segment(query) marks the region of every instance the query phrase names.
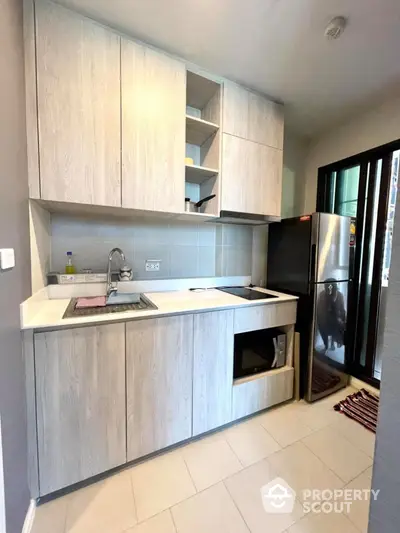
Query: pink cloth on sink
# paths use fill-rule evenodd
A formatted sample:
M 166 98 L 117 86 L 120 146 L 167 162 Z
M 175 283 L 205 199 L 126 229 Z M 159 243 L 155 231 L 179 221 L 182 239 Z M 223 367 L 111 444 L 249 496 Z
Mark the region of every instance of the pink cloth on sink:
M 96 297 L 86 297 L 78 298 L 75 308 L 85 308 L 98 307 L 102 307 L 106 306 L 106 296 L 98 296 Z

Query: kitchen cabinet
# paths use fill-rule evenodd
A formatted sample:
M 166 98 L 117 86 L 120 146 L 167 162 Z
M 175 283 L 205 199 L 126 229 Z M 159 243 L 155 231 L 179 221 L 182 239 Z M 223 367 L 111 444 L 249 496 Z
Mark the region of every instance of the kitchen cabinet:
M 120 145 L 120 37 L 92 21 L 50 2 L 36 2 L 36 39 L 38 120 L 41 199 L 47 200 L 113 206 L 121 206 Z
M 251 307 L 235 309 L 234 318 L 234 334 L 241 333 L 269 328 L 273 328 L 296 323 L 297 302 L 293 301 L 283 302 L 275 304 L 262 305 Z
M 192 434 L 193 333 L 193 332 L 193 314 L 128 322 L 126 326 L 127 384 L 127 456 L 129 461 L 184 440 L 190 438 Z
M 233 353 L 234 345 L 233 324 L 234 310 L 201 313 L 194 315 L 194 352 L 193 375 L 193 435 L 198 435 L 228 423 L 231 421 L 231 406 L 233 375 Z
M 277 216 L 281 215 L 281 200 L 283 152 L 277 149 L 224 133 L 222 143 L 222 195 L 221 210 Z
M 34 337 L 39 478 L 40 495 L 47 494 L 120 465 L 126 462 L 125 324 L 114 324 L 36 333 Z
M 156 211 L 177 212 L 184 212 L 185 182 L 185 146 L 186 124 L 185 112 L 186 106 L 186 70 L 183 63 L 144 45 L 122 38 L 121 47 L 122 134 L 122 207 Z
M 293 397 L 294 374 L 294 369 L 286 366 L 284 367 L 261 374 L 240 379 L 234 382 L 232 396 L 232 419 L 236 420 L 272 406 L 287 401 Z
M 239 137 L 275 148 L 283 150 L 283 128 L 284 124 L 283 113 L 283 106 L 273 102 L 262 96 L 232 82 L 228 81 L 224 83 L 224 101 L 223 124 L 224 132 Z
M 195 199 L 212 194 L 217 196 L 202 208 L 206 214 L 218 215 L 220 210 L 280 216 L 282 176 L 283 126 L 283 106 L 228 80 L 217 82 L 187 70 L 184 62 L 146 45 L 132 41 L 93 21 L 48 0 L 25 0 L 25 14 L 27 121 L 30 197 L 52 202 L 61 210 L 64 201 L 75 205 L 75 212 L 85 209 L 81 204 L 168 213 L 183 213 L 184 198 L 188 195 Z M 185 154 L 194 159 L 195 164 L 185 166 Z

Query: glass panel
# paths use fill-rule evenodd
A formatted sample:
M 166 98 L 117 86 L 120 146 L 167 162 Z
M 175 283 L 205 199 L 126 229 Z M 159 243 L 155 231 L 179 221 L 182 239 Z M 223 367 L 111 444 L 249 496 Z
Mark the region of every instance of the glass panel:
M 358 192 L 360 175 L 360 166 L 358 165 L 338 172 L 332 172 L 329 179 L 329 194 L 327 212 L 340 215 L 356 217 L 357 211 Z
M 368 329 L 370 313 L 370 306 L 372 283 L 373 270 L 376 241 L 376 233 L 377 219 L 379 200 L 379 193 L 381 181 L 382 167 L 382 158 L 377 162 L 376 177 L 374 187 L 373 198 L 371 199 L 373 207 L 370 235 L 367 252 L 368 256 L 367 261 L 367 266 L 365 296 L 363 313 L 362 334 L 362 344 L 360 356 L 360 362 L 361 366 L 365 366 L 366 362 L 366 354 L 368 338 Z
M 397 195 L 400 151 L 395 151 L 393 155 L 391 173 L 390 189 L 385 233 L 384 254 L 381 283 L 381 289 L 379 307 L 378 330 L 377 335 L 376 352 L 374 364 L 374 378 L 381 380 L 382 353 L 383 349 L 383 336 L 385 321 L 386 305 L 388 293 L 389 272 L 391 259 L 393 230 Z
M 368 163 L 367 170 L 367 177 L 366 177 L 364 207 L 362 218 L 362 228 L 365 228 L 366 216 L 367 206 L 368 194 L 370 174 L 370 163 Z M 360 247 L 361 252 L 360 257 L 360 265 L 363 265 L 365 234 L 364 230 L 360 236 L 358 233 L 357 237 L 359 240 L 357 243 Z M 362 269 L 360 268 L 358 275 L 358 286 L 361 287 Z
M 331 213 L 335 213 L 335 206 L 336 186 L 336 178 L 337 174 L 336 172 L 332 172 L 330 179 L 329 192 L 329 209 L 327 212 Z
M 337 188 L 335 203 L 335 213 L 340 215 L 356 217 L 357 213 L 357 206 L 360 171 L 360 166 L 356 166 L 340 172 L 337 181 L 336 190 Z

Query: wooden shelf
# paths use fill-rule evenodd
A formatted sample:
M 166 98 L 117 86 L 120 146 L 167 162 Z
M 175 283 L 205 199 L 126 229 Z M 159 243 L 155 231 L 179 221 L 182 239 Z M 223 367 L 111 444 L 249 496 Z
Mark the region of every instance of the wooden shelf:
M 203 109 L 221 88 L 221 84 L 190 71 L 187 71 L 187 105 L 199 109 Z
M 192 144 L 201 146 L 205 141 L 217 131 L 218 131 L 219 127 L 217 124 L 195 117 L 186 114 L 186 142 Z
M 196 184 L 200 184 L 212 177 L 217 176 L 219 172 L 218 170 L 200 166 L 196 165 L 186 165 L 185 176 L 185 181 Z

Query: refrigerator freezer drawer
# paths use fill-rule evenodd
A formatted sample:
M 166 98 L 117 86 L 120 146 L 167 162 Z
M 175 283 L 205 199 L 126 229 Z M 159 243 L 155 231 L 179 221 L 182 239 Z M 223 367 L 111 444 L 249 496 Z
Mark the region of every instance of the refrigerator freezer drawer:
M 331 393 L 347 384 L 347 377 L 346 373 L 347 367 L 346 337 L 347 321 L 348 282 L 320 283 L 314 286 L 314 313 L 309 351 L 308 370 L 308 380 L 306 400 L 313 401 Z

